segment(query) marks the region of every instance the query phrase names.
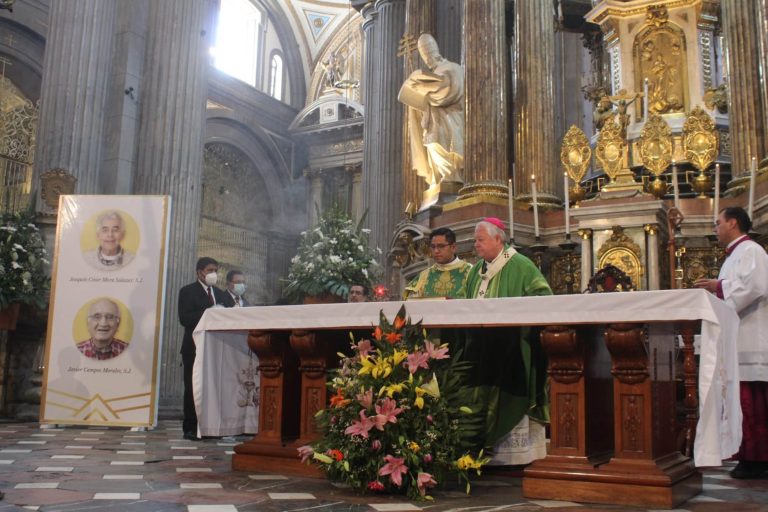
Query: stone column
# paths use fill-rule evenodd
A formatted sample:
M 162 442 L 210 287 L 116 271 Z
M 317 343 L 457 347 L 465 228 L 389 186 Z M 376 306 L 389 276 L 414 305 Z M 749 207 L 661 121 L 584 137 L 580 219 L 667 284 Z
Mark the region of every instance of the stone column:
M 763 117 L 760 106 L 762 101 L 760 84 L 759 67 L 761 58 L 759 53 L 760 39 L 756 18 L 758 13 L 758 2 L 745 2 L 741 0 L 721 0 L 722 19 L 722 30 L 727 42 L 728 52 L 728 70 L 729 80 L 728 89 L 730 101 L 729 110 L 732 157 L 732 174 L 734 179 L 748 175 L 751 157 L 762 158 L 766 153 L 766 143 Z
M 647 264 L 646 269 L 648 277 L 648 290 L 660 290 L 660 272 L 659 249 L 659 239 L 658 235 L 659 229 L 658 225 L 654 224 L 646 224 L 644 228 L 647 234 Z
M 319 220 L 317 212 L 323 208 L 323 175 L 321 170 L 312 170 L 307 172 L 306 178 L 310 181 L 309 194 L 308 215 L 309 227 L 315 227 Z
M 515 60 L 516 65 L 513 96 L 514 108 L 514 120 L 515 188 L 519 198 L 531 201 L 531 176 L 535 175 L 539 203 L 560 205 L 561 201 L 557 196 L 558 185 L 562 182 L 560 167 L 556 157 L 557 153 L 554 116 L 555 106 L 553 87 L 555 54 L 554 15 L 551 2 L 536 0 L 517 0 L 514 5 Z
M 202 166 L 207 86 L 207 42 L 204 36 L 208 3 L 204 0 L 165 0 L 149 3 L 144 75 L 140 90 L 136 90 L 141 106 L 141 116 L 138 145 L 137 169 L 134 181 L 134 194 L 166 194 L 172 197 L 169 238 L 169 252 L 163 335 L 165 343 L 161 373 L 161 404 L 177 404 L 181 398 L 182 374 L 178 354 L 183 332 L 178 320 L 177 299 L 179 288 L 195 279 L 195 266 L 202 194 Z
M 406 0 L 405 35 L 409 35 L 415 42 L 421 34 L 426 33 L 436 36 L 435 29 L 436 12 L 435 7 L 435 0 Z M 404 118 L 403 123 L 403 203 L 412 202 L 418 206 L 422 200 L 422 194 L 426 187 L 425 180 L 414 171 L 411 164 L 410 139 L 407 126 L 408 118 L 407 113 L 408 107 L 403 105 Z M 417 54 L 411 60 L 410 53 L 403 58 L 404 78 L 424 63 Z
M 492 182 L 506 189 L 506 182 L 508 178 L 508 100 L 507 84 L 508 54 L 505 41 L 505 2 L 493 0 L 464 1 L 464 45 L 466 118 L 465 123 L 465 182 L 469 185 L 484 182 Z
M 363 182 L 368 210 L 367 224 L 372 229 L 371 238 L 372 245 L 381 249 L 385 258 L 396 225 L 403 209 L 402 157 L 403 109 L 396 96 L 403 82 L 403 66 L 397 55 L 398 45 L 404 30 L 405 0 L 377 0 L 374 5 L 377 15 L 373 20 L 373 27 L 367 19 L 363 26 L 366 33 L 367 55 L 366 71 L 367 75 L 365 134 L 364 159 L 365 164 Z M 385 282 L 391 288 L 389 265 L 382 261 L 387 271 Z M 372 29 L 375 34 L 374 40 L 368 38 Z M 369 113 L 374 115 L 369 119 Z
M 761 58 L 760 66 L 764 71 L 761 77 L 760 87 L 762 92 L 762 100 L 763 125 L 764 133 L 768 134 L 768 0 L 760 0 L 757 13 L 758 25 L 757 34 L 759 38 L 760 46 L 759 54 Z M 764 147 L 763 158 L 760 164 L 760 168 L 762 172 L 768 172 L 768 147 Z
M 360 164 L 347 166 L 347 171 L 351 174 L 350 178 L 351 186 L 351 202 L 350 209 L 352 218 L 356 224 L 359 222 L 364 212 L 363 201 L 362 178 L 362 169 Z
M 578 233 L 581 239 L 581 290 L 582 292 L 587 289 L 589 285 L 589 281 L 592 276 L 593 269 L 592 260 L 593 256 L 592 251 L 592 229 L 580 229 Z
M 111 64 L 117 6 L 116 0 L 51 0 L 48 19 L 49 23 L 43 67 L 41 91 L 42 100 L 37 134 L 37 150 L 35 158 L 35 181 L 37 188 L 40 174 L 53 168 L 63 168 L 77 178 L 75 192 L 79 194 L 94 194 L 102 191 L 99 181 L 105 143 L 104 124 L 109 72 Z

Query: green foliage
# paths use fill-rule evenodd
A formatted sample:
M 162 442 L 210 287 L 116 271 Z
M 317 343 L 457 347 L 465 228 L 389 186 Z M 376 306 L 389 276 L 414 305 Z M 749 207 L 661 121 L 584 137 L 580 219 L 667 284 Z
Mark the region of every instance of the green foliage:
M 3 214 L 0 223 L 0 308 L 5 308 L 12 303 L 23 303 L 33 305 L 41 309 L 46 307 L 49 297 L 50 280 L 46 273 L 46 267 L 49 263 L 43 241 L 38 228 L 34 223 L 34 216 L 29 213 Z
M 296 256 L 292 257 L 287 286 L 283 295 L 297 302 L 303 295 L 318 295 L 326 293 L 347 299 L 350 286 L 358 284 L 367 286 L 370 290 L 372 282 L 380 276 L 381 270 L 369 246 L 368 237 L 370 230 L 364 229 L 357 225 L 338 207 L 332 207 L 320 217 L 317 227 L 302 233 L 302 238 Z
M 430 499 L 428 489 L 445 481 L 449 474 L 454 474 L 466 482 L 469 491 L 469 471 L 479 471 L 487 461 L 481 453 L 473 455 L 469 452 L 484 425 L 483 417 L 472 413 L 478 406 L 468 401 L 460 385 L 468 366 L 449 356 L 447 345 L 441 345 L 439 340 L 429 339 L 420 322 L 413 324 L 402 307 L 391 324 L 382 313 L 371 339 L 351 340 L 352 356 L 342 358 L 340 366 L 329 383 L 332 395 L 330 407 L 321 411 L 317 417 L 325 436 L 313 445 L 300 448 L 299 453 L 302 458 L 316 464 L 326 472 L 329 479 L 345 483 L 358 490 L 400 492 L 414 499 Z

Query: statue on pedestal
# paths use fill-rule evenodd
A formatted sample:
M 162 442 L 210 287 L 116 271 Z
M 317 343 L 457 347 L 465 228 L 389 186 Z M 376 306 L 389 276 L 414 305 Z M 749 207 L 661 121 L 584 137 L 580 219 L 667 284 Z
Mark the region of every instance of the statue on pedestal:
M 437 43 L 430 34 L 422 34 L 418 40 L 418 50 L 429 71 L 418 69 L 409 75 L 400 90 L 398 100 L 408 106 L 408 130 L 412 155 L 412 166 L 432 189 L 442 182 L 463 183 L 460 173 L 463 167 L 464 139 L 464 74 L 461 66 L 445 59 L 440 55 Z

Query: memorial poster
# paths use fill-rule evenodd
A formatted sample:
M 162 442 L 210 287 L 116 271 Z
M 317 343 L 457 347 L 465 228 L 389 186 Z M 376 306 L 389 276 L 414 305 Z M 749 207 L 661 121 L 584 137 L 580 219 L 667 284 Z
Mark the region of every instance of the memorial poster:
M 53 268 L 40 422 L 47 424 L 76 424 L 122 426 L 155 426 L 157 419 L 159 371 L 170 198 L 165 196 L 63 195 L 60 199 Z

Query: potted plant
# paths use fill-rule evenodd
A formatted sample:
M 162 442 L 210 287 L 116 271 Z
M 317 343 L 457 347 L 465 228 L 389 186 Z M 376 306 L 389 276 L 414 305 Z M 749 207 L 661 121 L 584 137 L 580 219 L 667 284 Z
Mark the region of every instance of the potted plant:
M 34 215 L 29 212 L 3 214 L 0 218 L 0 329 L 12 330 L 16 326 L 20 304 L 28 304 L 41 309 L 46 307 L 49 297 L 49 288 L 50 280 L 46 272 L 46 267 L 49 263 L 43 241 L 38 228 L 34 223 Z
M 346 301 L 351 285 L 364 285 L 370 289 L 372 282 L 382 273 L 367 240 L 370 230 L 361 228 L 363 219 L 356 225 L 343 210 L 334 206 L 321 216 L 316 227 L 301 233 L 301 239 L 297 253 L 292 259 L 284 295 L 295 303 L 310 297 L 325 297 L 313 302 L 331 302 Z

